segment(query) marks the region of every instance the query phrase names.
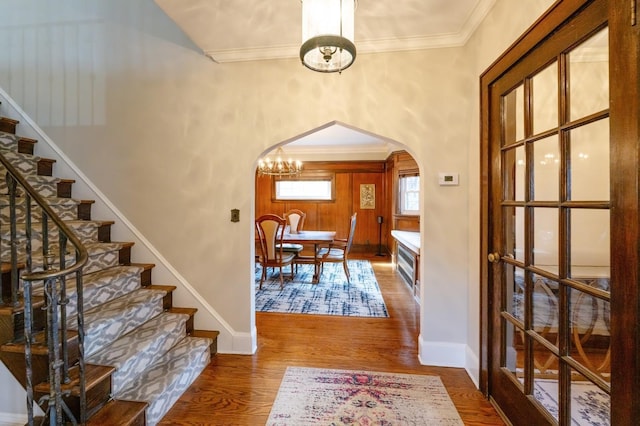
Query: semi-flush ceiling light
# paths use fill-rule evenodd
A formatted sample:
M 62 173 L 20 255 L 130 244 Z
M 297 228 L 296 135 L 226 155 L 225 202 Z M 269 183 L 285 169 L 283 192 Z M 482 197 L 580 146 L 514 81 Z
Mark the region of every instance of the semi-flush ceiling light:
M 302 45 L 300 51 L 300 59 L 305 66 L 312 70 L 326 73 L 339 72 L 351 66 L 356 56 L 356 48 L 354 44 L 354 13 L 356 5 L 356 0 L 302 0 Z

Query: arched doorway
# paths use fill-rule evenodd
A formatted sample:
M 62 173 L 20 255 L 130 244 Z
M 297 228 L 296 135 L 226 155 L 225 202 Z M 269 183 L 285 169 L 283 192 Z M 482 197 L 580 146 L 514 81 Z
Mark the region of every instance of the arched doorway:
M 391 234 L 392 229 L 415 235 L 412 246 L 419 252 L 420 234 L 419 165 L 400 143 L 336 122 L 330 123 L 283 142 L 268 152 L 272 152 L 278 147 L 283 147 L 287 157 L 304 161 L 303 172 L 297 180 L 314 180 L 327 181 L 332 189 L 331 199 L 280 199 L 276 188 L 279 182 L 291 183 L 291 177 L 263 176 L 256 172 L 255 201 L 255 217 L 271 213 L 282 215 L 293 208 L 306 212 L 305 229 L 335 229 L 337 238 L 347 238 L 350 215 L 357 211 L 358 222 L 351 251 L 361 255 L 386 255 L 395 271 L 398 245 Z M 413 201 L 413 210 L 403 210 L 398 190 L 403 179 L 412 179 L 419 183 L 409 190 L 418 190 Z M 419 266 L 417 252 L 410 276 L 404 274 L 408 290 L 419 304 L 420 295 L 417 287 Z M 372 190 L 373 203 L 367 205 L 363 204 L 363 189 Z

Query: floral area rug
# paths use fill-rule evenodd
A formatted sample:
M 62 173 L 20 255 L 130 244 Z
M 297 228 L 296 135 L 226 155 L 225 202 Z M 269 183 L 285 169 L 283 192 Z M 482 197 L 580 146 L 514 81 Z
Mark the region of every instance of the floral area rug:
M 571 425 L 576 426 L 606 426 L 610 425 L 610 397 L 594 384 L 587 381 L 571 381 Z M 535 379 L 534 397 L 558 420 L 559 410 L 557 401 L 558 399 L 558 384 L 557 380 L 547 379 Z
M 279 270 L 268 271 L 267 277 L 260 291 L 259 284 L 262 271 L 260 267 L 256 267 L 255 278 L 256 289 L 255 294 L 256 311 L 263 312 L 333 315 L 363 317 L 389 317 L 388 312 L 370 262 L 365 260 L 352 260 L 348 262 L 351 280 L 348 285 L 341 263 L 325 264 L 323 273 L 318 284 L 312 284 L 312 280 L 314 269 L 313 265 L 299 265 L 293 281 L 288 276 L 288 272 L 285 272 L 284 288 L 280 290 Z
M 292 367 L 288 367 L 286 371 L 266 425 L 270 426 L 343 425 L 377 426 L 406 425 L 464 425 L 439 376 L 415 375 Z

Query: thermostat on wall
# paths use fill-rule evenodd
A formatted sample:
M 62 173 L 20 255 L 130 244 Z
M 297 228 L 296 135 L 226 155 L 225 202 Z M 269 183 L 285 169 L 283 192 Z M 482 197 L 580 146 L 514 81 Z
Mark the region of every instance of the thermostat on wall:
M 459 177 L 458 173 L 439 172 L 439 185 L 442 186 L 457 186 L 459 183 Z

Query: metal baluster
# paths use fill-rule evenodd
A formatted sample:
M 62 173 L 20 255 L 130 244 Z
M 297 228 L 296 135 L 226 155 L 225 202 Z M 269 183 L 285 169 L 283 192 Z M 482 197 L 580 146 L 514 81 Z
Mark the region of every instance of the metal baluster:
M 42 230 L 42 254 L 44 263 L 43 264 L 45 270 L 48 270 L 50 266 L 49 248 L 48 229 L 48 216 L 44 210 L 42 212 L 41 224 Z
M 58 302 L 59 304 L 57 285 L 57 279 L 52 278 L 45 280 L 45 292 L 47 299 L 47 324 L 49 324 L 47 335 L 49 354 L 49 363 L 50 391 L 49 406 L 50 426 L 62 425 L 63 421 L 61 384 L 62 378 L 60 373 L 62 365 L 59 352 L 59 336 L 58 332 L 59 328 L 58 319 Z
M 33 406 L 34 402 L 33 389 L 32 348 L 31 350 L 32 338 L 32 293 L 31 295 L 32 284 L 29 280 L 23 283 L 24 291 L 24 318 L 25 322 L 24 326 L 25 340 L 25 358 L 26 380 L 27 408 L 28 422 L 29 426 L 34 424 L 34 413 Z
M 16 191 L 17 183 L 13 177 L 7 172 L 6 178 L 9 192 L 10 218 L 10 231 L 11 271 L 11 279 L 12 305 L 16 307 L 19 306 L 19 299 L 18 295 L 19 289 L 19 281 L 17 263 L 17 248 L 16 205 Z
M 63 377 L 64 383 L 68 383 L 71 381 L 69 375 L 68 343 L 67 340 L 67 309 L 68 299 L 66 295 L 66 280 L 64 276 L 60 276 L 60 318 L 61 342 Z M 59 270 L 64 270 L 66 266 L 66 251 L 67 239 L 62 230 L 59 230 L 60 259 L 59 262 Z
M 25 209 L 26 243 L 26 271 L 31 274 L 32 271 L 32 234 L 31 201 L 31 197 L 27 194 L 25 197 Z

